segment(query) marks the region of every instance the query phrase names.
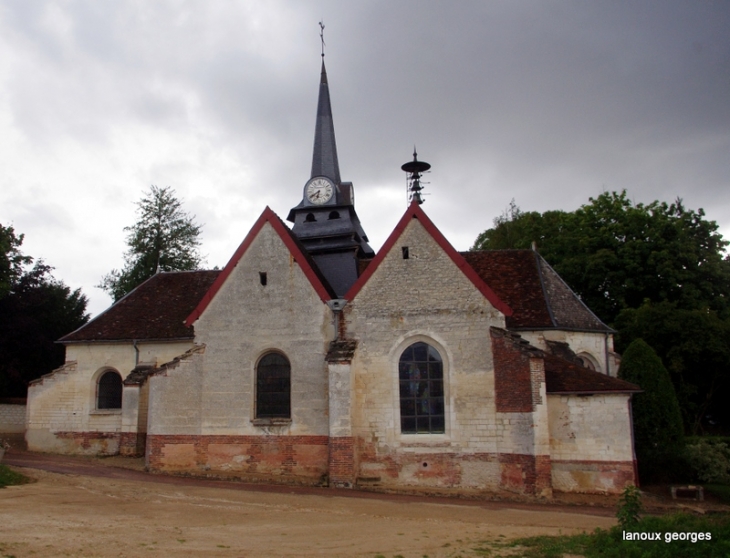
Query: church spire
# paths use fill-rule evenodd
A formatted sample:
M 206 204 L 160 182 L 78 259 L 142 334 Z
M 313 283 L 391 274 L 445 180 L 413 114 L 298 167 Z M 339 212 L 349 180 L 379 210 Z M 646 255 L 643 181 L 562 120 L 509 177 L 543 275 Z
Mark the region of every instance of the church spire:
M 331 179 L 337 185 L 341 184 L 334 130 L 326 70 L 324 62 L 324 49 L 322 55 L 322 64 L 314 142 L 311 177 L 324 176 Z M 324 27 L 320 21 L 322 32 Z M 323 49 L 325 44 L 322 36 Z

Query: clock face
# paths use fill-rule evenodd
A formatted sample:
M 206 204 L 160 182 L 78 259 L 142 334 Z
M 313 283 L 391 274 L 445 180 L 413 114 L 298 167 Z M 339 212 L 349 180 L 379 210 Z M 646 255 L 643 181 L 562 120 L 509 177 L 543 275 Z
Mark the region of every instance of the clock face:
M 332 198 L 334 191 L 334 186 L 332 182 L 325 178 L 314 178 L 306 185 L 305 194 L 308 201 L 313 204 L 320 205 L 326 203 Z

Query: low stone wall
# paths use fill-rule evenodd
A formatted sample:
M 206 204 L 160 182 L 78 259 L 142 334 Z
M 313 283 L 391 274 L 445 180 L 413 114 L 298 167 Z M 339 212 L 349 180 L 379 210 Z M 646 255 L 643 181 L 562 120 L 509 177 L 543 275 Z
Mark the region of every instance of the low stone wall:
M 6 400 L 0 400 L 0 434 L 6 433 L 21 434 L 25 432 L 26 424 L 26 405 L 23 403 L 20 404 L 3 402 L 8 400 Z

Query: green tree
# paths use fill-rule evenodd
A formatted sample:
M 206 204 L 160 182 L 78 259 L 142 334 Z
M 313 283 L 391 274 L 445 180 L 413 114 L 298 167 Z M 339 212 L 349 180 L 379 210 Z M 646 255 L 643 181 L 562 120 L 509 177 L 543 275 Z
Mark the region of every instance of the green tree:
M 4 227 L 0 223 L 0 298 L 6 296 L 10 291 L 12 286 L 22 274 L 24 265 L 32 263 L 32 258 L 24 255 L 19 251 L 23 241 L 23 234 L 16 236 L 13 226 Z
M 0 397 L 25 397 L 28 383 L 64 363 L 64 348 L 54 342 L 59 338 L 86 323 L 90 317 L 86 314 L 87 299 L 78 288 L 74 291 L 51 275 L 52 268 L 40 261 L 28 269 L 33 259 L 20 251 L 23 235 L 15 236 L 13 228 L 0 226 L 0 235 L 5 235 L 0 248 L 0 260 L 3 264 L 3 279 L 8 285 L 0 295 Z
M 183 211 L 181 202 L 175 195 L 175 191 L 168 187 L 160 188 L 153 185 L 141 201 L 137 202 L 138 220 L 132 227 L 125 227 L 128 249 L 124 256 L 125 264 L 122 270 L 113 270 L 102 278 L 99 287 L 105 290 L 117 301 L 143 282 L 159 272 L 166 271 L 182 271 L 198 269 L 202 260 L 199 251 L 201 226 L 194 222 L 194 217 Z
M 674 388 L 667 371 L 655 351 L 643 339 L 635 339 L 624 353 L 619 371 L 619 377 L 640 386 L 643 392 L 634 395 L 632 399 L 632 412 L 634 427 L 634 440 L 640 475 L 644 481 L 655 480 L 665 474 L 670 473 L 675 469 L 683 448 L 684 438 L 681 414 Z
M 623 191 L 602 194 L 574 212 L 550 211 L 544 213 L 522 212 L 515 205 L 495 221 L 495 226 L 478 236 L 473 249 L 529 248 L 534 240 L 541 254 L 597 314 L 607 323 L 612 323 L 622 309 L 639 307 L 646 300 L 675 302 L 679 308 L 692 309 L 707 307 L 718 312 L 723 317 L 730 314 L 730 260 L 723 255 L 728 242 L 719 234 L 716 222 L 706 220 L 703 209 L 696 211 L 686 209 L 680 199 L 671 204 L 656 201 L 649 204 L 633 204 Z
M 625 309 L 619 315 L 614 325 L 618 329 L 617 346 L 621 350 L 629 345 L 633 339 L 642 338 L 653 347 L 666 365 L 676 391 L 687 430 L 694 435 L 702 433 L 709 419 L 715 423 L 730 424 L 730 411 L 724 397 L 730 387 L 730 319 L 721 319 L 717 312 L 707 308 L 693 309 L 681 309 L 677 303 L 667 302 L 654 303 L 647 301 L 637 309 Z

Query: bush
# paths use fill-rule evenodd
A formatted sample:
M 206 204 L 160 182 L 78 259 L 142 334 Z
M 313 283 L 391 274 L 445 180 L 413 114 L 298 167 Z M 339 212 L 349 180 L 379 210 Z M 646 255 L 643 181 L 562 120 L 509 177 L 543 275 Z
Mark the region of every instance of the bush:
M 723 484 L 730 484 L 730 449 L 725 442 L 700 439 L 686 446 L 685 453 L 687 460 L 696 473 L 697 477 L 701 481 L 706 483 Z
M 635 527 L 638 523 L 640 518 L 639 516 L 642 506 L 640 492 L 637 487 L 630 485 L 625 488 L 622 494 L 619 507 L 617 513 L 617 518 L 620 526 L 625 529 L 629 529 Z
M 644 391 L 633 396 L 632 407 L 635 447 L 640 476 L 643 482 L 663 482 L 676 480 L 681 474 L 684 443 L 684 434 L 681 414 L 675 391 L 668 373 L 655 351 L 640 338 L 632 342 L 624 353 L 619 372 L 619 377 L 637 385 Z

